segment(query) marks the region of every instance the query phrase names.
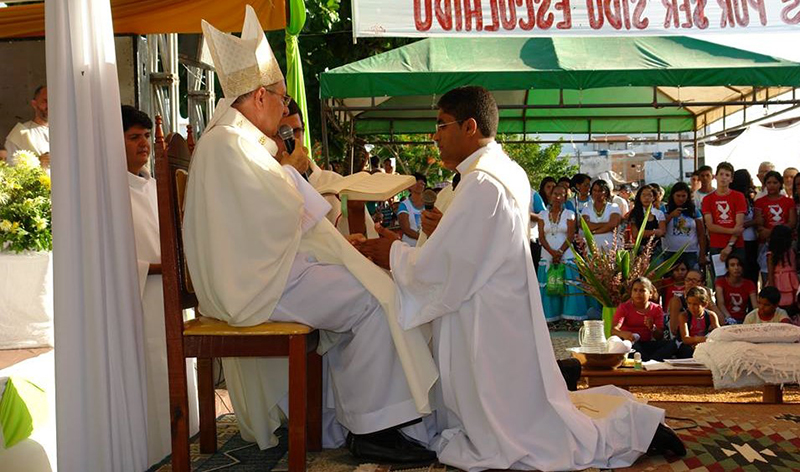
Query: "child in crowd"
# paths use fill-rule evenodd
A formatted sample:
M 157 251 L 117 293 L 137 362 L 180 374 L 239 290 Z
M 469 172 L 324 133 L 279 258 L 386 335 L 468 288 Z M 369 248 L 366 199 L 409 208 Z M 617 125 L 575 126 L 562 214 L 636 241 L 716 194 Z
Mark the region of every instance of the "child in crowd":
M 707 334 L 720 326 L 716 315 L 707 308 L 710 302 L 710 299 L 706 291 L 700 287 L 694 287 L 686 292 L 686 298 L 687 310 L 680 313 L 680 335 L 679 340 L 680 344 L 676 356 L 678 358 L 691 358 L 696 345 L 705 342 Z
M 780 292 L 776 287 L 770 286 L 766 286 L 758 293 L 758 308 L 752 311 L 745 317 L 744 324 L 779 323 L 792 323 L 786 311 L 779 307 L 781 296 Z
M 707 294 L 710 301 L 712 299 L 711 290 L 703 285 L 704 278 L 699 270 L 690 269 L 685 276 L 684 292 L 674 294 L 667 307 L 668 311 L 668 321 L 671 334 L 675 337 L 679 336 L 680 325 L 679 327 L 680 313 L 687 310 L 688 308 L 684 294 L 693 287 L 701 287 Z M 712 300 L 707 308 L 717 314 L 717 318 L 721 320 L 720 310 Z
M 663 280 L 664 284 L 662 288 L 662 306 L 668 307 L 671 300 L 676 294 L 680 296 L 683 295 L 685 288 L 685 279 L 689 268 L 683 258 L 679 258 L 671 271 L 671 276 Z
M 792 247 L 792 231 L 788 226 L 778 225 L 773 228 L 770 236 L 768 250 L 768 270 L 767 285 L 777 288 L 780 294 L 779 306 L 787 310 L 792 314 L 796 309 L 795 301 L 799 285 L 795 253 Z
M 726 268 L 725 276 L 717 278 L 715 283 L 717 304 L 726 324 L 741 324 L 744 320 L 746 314 L 756 306 L 757 302 L 756 295 L 758 287 L 750 280 L 743 278 L 744 263 L 739 256 L 730 255 L 725 262 Z
M 676 344 L 664 338 L 664 314 L 661 306 L 650 301 L 651 295 L 656 291 L 650 280 L 644 277 L 639 277 L 631 283 L 631 299 L 619 305 L 613 319 L 612 334 L 632 342 L 634 350 L 641 353 L 643 361 L 655 360 L 662 361 L 675 353 Z

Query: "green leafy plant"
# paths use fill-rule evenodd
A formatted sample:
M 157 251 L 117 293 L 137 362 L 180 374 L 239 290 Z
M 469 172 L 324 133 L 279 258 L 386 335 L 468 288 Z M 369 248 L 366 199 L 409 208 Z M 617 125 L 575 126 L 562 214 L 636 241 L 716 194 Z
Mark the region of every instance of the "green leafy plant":
M 632 249 L 627 249 L 619 242 L 615 232 L 614 242 L 610 247 L 599 249 L 584 218 L 579 218 L 586 242 L 578 248 L 571 244 L 575 259 L 575 265 L 582 279 L 569 282 L 587 295 L 595 299 L 605 307 L 616 307 L 630 298 L 630 281 L 643 276 L 655 281 L 659 280 L 670 271 L 685 250 L 685 246 L 665 261 L 652 257 L 656 239 L 652 238 L 642 247 L 645 225 L 640 227 Z M 651 207 L 645 212 L 644 221 L 649 218 Z
M 25 251 L 52 251 L 51 214 L 51 187 L 50 178 L 45 171 L 40 168 L 38 160 L 31 152 L 19 151 L 14 154 L 16 165 L 12 167 L 0 161 L 0 250 L 19 253 Z

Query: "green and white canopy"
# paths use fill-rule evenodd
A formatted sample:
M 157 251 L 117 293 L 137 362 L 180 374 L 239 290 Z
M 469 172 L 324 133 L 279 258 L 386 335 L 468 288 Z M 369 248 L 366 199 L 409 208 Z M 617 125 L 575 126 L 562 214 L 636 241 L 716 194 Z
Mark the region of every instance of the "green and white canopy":
M 354 135 L 432 133 L 436 101 L 440 95 L 455 87 L 470 84 L 483 86 L 492 91 L 501 110 L 500 133 L 619 134 L 693 132 L 748 105 L 763 103 L 800 85 L 800 63 L 793 62 L 686 37 L 620 37 L 598 38 L 567 37 L 563 38 L 429 38 L 325 72 L 321 76 L 321 97 L 326 115 L 340 122 L 355 120 Z M 800 101 L 793 96 L 780 103 L 798 105 Z

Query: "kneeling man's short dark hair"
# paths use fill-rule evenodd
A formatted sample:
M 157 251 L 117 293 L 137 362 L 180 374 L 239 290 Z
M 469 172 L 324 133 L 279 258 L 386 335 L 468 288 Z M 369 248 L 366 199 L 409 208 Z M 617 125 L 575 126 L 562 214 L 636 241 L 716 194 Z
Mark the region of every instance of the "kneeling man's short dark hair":
M 129 105 L 122 105 L 122 114 L 123 132 L 127 131 L 132 127 L 137 125 L 149 130 L 153 128 L 153 124 L 152 121 L 147 114 Z
M 479 86 L 464 86 L 449 91 L 440 98 L 437 104 L 438 108 L 450 115 L 460 122 L 465 121 L 470 118 L 475 119 L 478 129 L 484 137 L 494 137 L 497 131 L 499 114 L 495 99 L 489 91 Z

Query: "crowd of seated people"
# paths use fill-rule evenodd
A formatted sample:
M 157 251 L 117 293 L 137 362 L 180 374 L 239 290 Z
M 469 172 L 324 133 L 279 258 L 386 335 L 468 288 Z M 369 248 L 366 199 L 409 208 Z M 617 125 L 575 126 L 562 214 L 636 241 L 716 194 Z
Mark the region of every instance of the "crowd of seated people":
M 683 251 L 669 274 L 660 280 L 636 279 L 629 288 L 631 299 L 617 307 L 612 333 L 636 343 L 645 360 L 691 356 L 694 348 L 712 330 L 721 325 L 746 323 L 785 322 L 800 324 L 800 308 L 798 304 L 798 223 L 800 212 L 800 176 L 795 168 L 787 168 L 782 176 L 768 161 L 761 164 L 758 177 L 763 189 L 758 191 L 748 171 L 723 162 L 714 169 L 705 165 L 696 170 L 689 183 L 679 181 L 665 189 L 657 184 L 640 184 L 631 202 L 629 185 L 619 186 L 614 193 L 607 181 L 580 174 L 570 177 L 545 177 L 533 193 L 531 208 L 533 246 L 541 249 L 540 256 L 533 251 L 540 282 L 546 320 L 553 330 L 576 330 L 583 320 L 601 318 L 597 303 L 576 289 L 555 293 L 547 291 L 548 269 L 555 264 L 565 264 L 564 277 L 570 288 L 582 282 L 574 266 L 570 243 L 580 243 L 582 235 L 580 218 L 584 219 L 599 249 L 625 244 L 629 247 L 641 228 L 644 232 L 644 242 L 653 239 L 653 256 L 664 262 L 677 252 Z M 647 294 L 647 300 L 640 300 L 642 294 Z

